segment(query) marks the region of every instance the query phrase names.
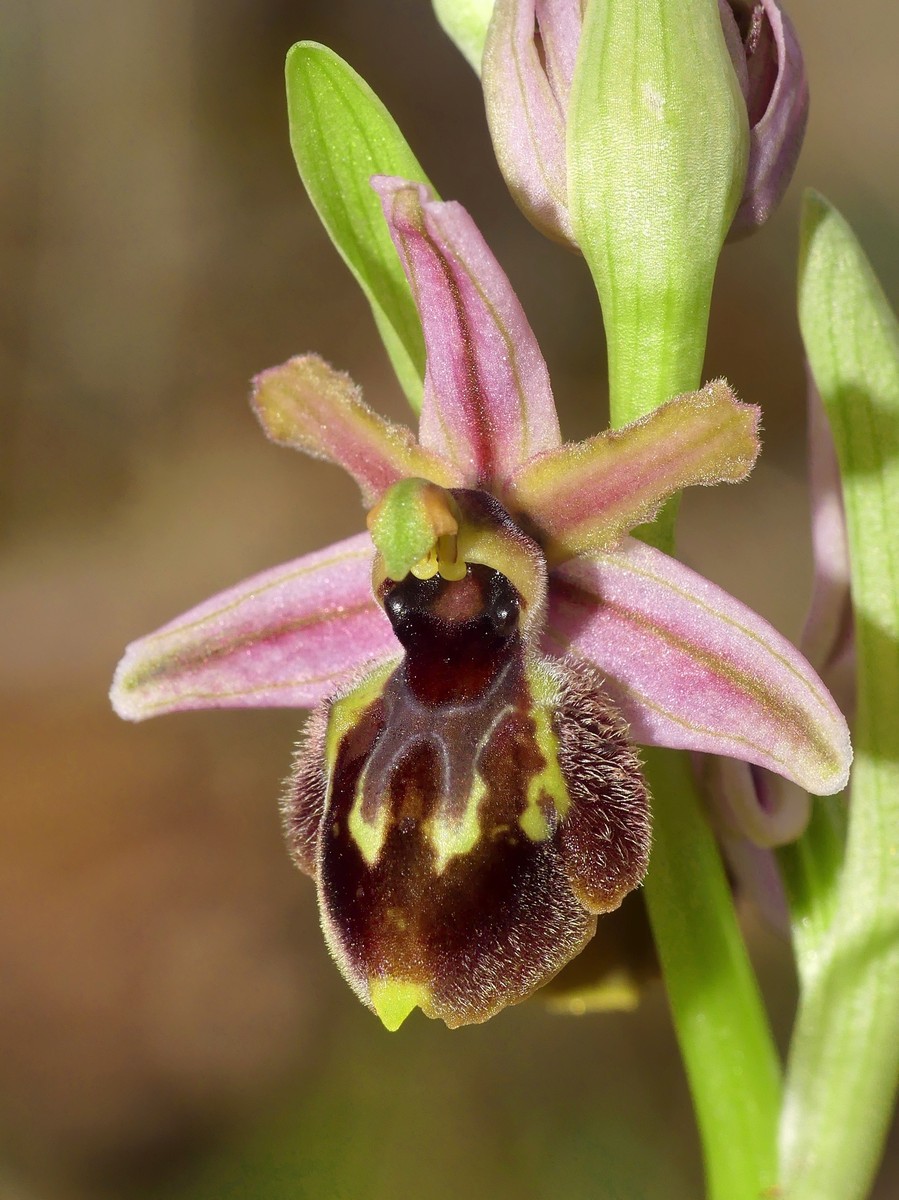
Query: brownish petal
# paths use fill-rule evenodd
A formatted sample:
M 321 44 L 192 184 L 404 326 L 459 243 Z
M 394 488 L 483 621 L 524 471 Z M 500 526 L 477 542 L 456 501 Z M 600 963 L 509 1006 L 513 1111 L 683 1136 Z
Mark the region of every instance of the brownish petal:
M 559 741 L 559 760 L 571 800 L 571 808 L 559 830 L 559 844 L 574 892 L 587 909 L 597 914 L 617 908 L 627 893 L 640 884 L 647 870 L 651 838 L 649 802 L 639 758 L 628 738 L 627 727 L 604 693 L 600 674 L 584 662 L 563 662 L 556 667 L 561 681 L 555 723 Z

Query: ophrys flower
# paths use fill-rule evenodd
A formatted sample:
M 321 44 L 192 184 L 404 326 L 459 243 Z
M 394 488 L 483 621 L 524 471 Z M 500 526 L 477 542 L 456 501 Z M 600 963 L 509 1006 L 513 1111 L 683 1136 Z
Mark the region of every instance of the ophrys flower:
M 632 741 L 741 756 L 823 793 L 843 786 L 850 756 L 845 721 L 805 660 L 759 617 L 673 559 L 625 535 L 682 485 L 744 478 L 757 455 L 757 410 L 739 403 L 723 382 L 678 398 L 638 423 L 575 445 L 562 445 L 545 363 L 510 285 L 462 206 L 432 201 L 422 186 L 385 178 L 374 181 L 420 312 L 428 355 L 419 440 L 366 408 L 353 384 L 314 356 L 299 357 L 258 377 L 255 408 L 270 437 L 342 464 L 360 485 L 372 531 L 248 580 L 128 647 L 112 691 L 117 711 L 133 720 L 172 710 L 217 706 L 318 705 L 284 799 L 288 836 L 298 864 L 316 877 L 327 943 L 356 993 L 394 1029 L 416 1005 L 454 1025 L 484 1019 L 544 983 L 590 939 L 598 913 L 614 908 L 643 877 L 649 850 L 648 802 Z

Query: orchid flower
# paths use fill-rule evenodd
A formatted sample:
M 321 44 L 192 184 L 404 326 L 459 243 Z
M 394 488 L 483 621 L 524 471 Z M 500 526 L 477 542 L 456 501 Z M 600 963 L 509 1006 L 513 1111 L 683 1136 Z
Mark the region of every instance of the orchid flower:
M 546 366 L 517 298 L 465 209 L 400 178 L 372 179 L 420 314 L 428 356 L 419 437 L 369 410 L 353 383 L 312 354 L 295 358 L 257 377 L 252 403 L 269 438 L 342 465 L 357 481 L 368 513 L 368 531 L 247 580 L 129 646 L 111 692 L 116 711 L 128 720 L 197 707 L 314 706 L 282 804 L 289 843 L 298 865 L 315 878 L 327 945 L 356 994 L 393 1030 L 416 1006 L 454 1026 L 483 1020 L 544 984 L 588 942 L 600 913 L 615 909 L 644 876 L 650 848 L 649 801 L 634 742 L 741 757 L 823 795 L 844 786 L 851 756 L 845 720 L 807 661 L 760 617 L 676 560 L 627 535 L 682 486 L 743 479 L 758 455 L 758 410 L 740 403 L 722 380 L 673 400 L 646 418 L 575 444 L 562 444 Z

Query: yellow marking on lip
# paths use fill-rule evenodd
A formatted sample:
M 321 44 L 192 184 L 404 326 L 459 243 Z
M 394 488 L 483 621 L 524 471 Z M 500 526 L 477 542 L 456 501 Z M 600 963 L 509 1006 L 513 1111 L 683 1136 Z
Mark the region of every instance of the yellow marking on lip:
M 416 1006 L 427 1012 L 430 1003 L 430 994 L 426 987 L 413 981 L 388 976 L 371 979 L 369 984 L 371 1005 L 387 1030 L 391 1032 L 397 1031 Z
M 350 835 L 366 862 L 371 867 L 377 863 L 387 837 L 390 813 L 386 803 L 379 806 L 374 821 L 369 821 L 363 816 L 364 790 L 365 781 L 368 771 L 367 763 L 357 782 L 354 800 L 348 819 L 348 830 Z
M 545 759 L 544 767 L 531 778 L 528 784 L 526 806 L 519 819 L 520 828 L 530 840 L 536 842 L 546 841 L 553 832 L 546 810 L 546 800 L 550 801 L 555 810 L 558 820 L 563 820 L 572 805 L 566 782 L 558 761 L 558 740 L 553 730 L 550 714 L 557 698 L 557 684 L 547 672 L 530 669 L 527 674 L 532 700 L 531 714 L 536 724 L 535 739 Z
M 325 747 L 325 758 L 328 780 L 326 798 L 326 811 L 331 806 L 335 765 L 343 739 L 358 721 L 363 713 L 380 695 L 388 679 L 397 666 L 396 661 L 382 665 L 347 695 L 333 703 L 329 715 Z M 367 771 L 367 764 L 357 783 L 353 805 L 348 818 L 348 831 L 363 857 L 370 866 L 376 862 L 387 834 L 388 811 L 381 809 L 374 823 L 364 820 L 361 810 L 364 782 Z
M 486 784 L 479 772 L 475 772 L 473 785 L 462 817 L 457 821 L 450 821 L 445 818 L 433 817 L 426 824 L 426 832 L 436 856 L 435 870 L 437 874 L 442 874 L 451 859 L 460 856 L 468 854 L 480 840 L 482 831 L 479 816 L 480 806 L 487 793 Z
M 329 774 L 333 771 L 340 744 L 344 736 L 357 721 L 366 708 L 376 700 L 381 693 L 389 677 L 397 667 L 399 661 L 395 658 L 380 665 L 357 686 L 346 695 L 333 703 L 329 713 L 325 753 Z

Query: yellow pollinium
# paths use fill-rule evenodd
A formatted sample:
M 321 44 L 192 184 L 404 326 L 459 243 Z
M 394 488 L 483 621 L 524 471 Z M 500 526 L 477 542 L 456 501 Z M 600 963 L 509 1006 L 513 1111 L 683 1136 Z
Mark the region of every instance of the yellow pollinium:
M 397 1031 L 413 1010 L 418 1006 L 427 1012 L 430 998 L 428 990 L 424 985 L 409 981 L 388 976 L 375 978 L 370 981 L 370 991 L 371 1005 L 387 1030 L 391 1032 Z
M 459 552 L 458 537 L 454 534 L 440 536 L 425 556 L 418 561 L 411 569 L 411 573 L 420 580 L 427 580 L 439 575 L 444 579 L 450 581 L 458 581 L 466 577 L 467 564 Z
M 375 568 L 375 587 L 384 578 L 400 581 L 411 572 L 423 580 L 440 574 L 447 579 L 464 578 L 465 569 L 458 543 L 461 515 L 458 503 L 450 491 L 424 479 L 409 478 L 391 485 L 368 514 L 367 523 L 379 555 Z

